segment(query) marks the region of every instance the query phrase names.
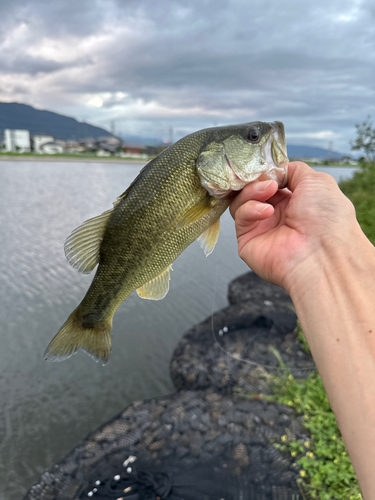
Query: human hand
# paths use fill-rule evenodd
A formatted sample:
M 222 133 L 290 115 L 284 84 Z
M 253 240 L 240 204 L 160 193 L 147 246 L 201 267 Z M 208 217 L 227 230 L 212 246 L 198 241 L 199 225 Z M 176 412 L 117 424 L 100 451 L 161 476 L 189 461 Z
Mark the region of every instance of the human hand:
M 280 285 L 290 293 L 292 285 L 301 278 L 308 279 L 309 271 L 313 271 L 313 264 L 320 263 L 325 254 L 333 253 L 339 248 L 349 244 L 357 236 L 363 238 L 363 234 L 356 219 L 353 205 L 340 190 L 334 178 L 328 174 L 316 172 L 303 162 L 291 162 L 289 166 L 288 189 L 278 190 L 276 181 L 260 181 L 249 184 L 238 194 L 231 204 L 230 211 L 235 221 L 239 255 L 253 270 L 265 280 Z

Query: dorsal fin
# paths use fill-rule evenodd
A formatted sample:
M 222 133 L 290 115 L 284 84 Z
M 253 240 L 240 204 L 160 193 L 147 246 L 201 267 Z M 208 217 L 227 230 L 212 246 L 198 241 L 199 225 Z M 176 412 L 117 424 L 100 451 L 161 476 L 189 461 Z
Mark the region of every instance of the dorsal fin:
M 210 255 L 214 249 L 220 232 L 220 219 L 217 220 L 197 238 L 197 240 L 203 249 L 206 256 Z
M 137 289 L 137 292 L 140 297 L 144 299 L 157 300 L 163 299 L 168 292 L 169 288 L 170 274 L 170 270 L 172 270 L 172 265 L 169 265 L 162 273 L 152 280 L 146 283 L 141 287 Z
M 99 262 L 99 253 L 102 240 L 110 217 L 113 211 L 113 208 L 97 216 L 86 221 L 73 231 L 66 241 L 64 247 L 66 257 L 72 267 L 85 274 L 89 274 Z

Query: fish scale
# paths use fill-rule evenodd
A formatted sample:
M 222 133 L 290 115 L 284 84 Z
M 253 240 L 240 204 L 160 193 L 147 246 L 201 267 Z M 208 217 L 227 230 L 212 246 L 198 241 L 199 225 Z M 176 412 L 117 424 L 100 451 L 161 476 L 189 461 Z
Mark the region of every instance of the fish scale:
M 270 160 L 276 170 L 280 170 L 280 157 L 285 164 L 286 155 L 283 126 L 258 122 L 247 124 L 201 130 L 188 136 L 175 143 L 146 165 L 130 186 L 117 200 L 112 209 L 78 227 L 67 240 L 65 247 L 67 257 L 71 264 L 82 272 L 89 272 L 99 263 L 93 280 L 84 298 L 51 342 L 46 352 L 46 358 L 54 360 L 65 359 L 81 348 L 95 358 L 106 362 L 110 353 L 112 318 L 118 307 L 135 289 L 141 297 L 151 299 L 162 299 L 168 291 L 171 264 L 183 250 L 198 238 L 208 255 L 212 251 L 219 233 L 219 218 L 229 205 L 244 174 L 256 178 L 266 171 L 264 156 L 265 146 L 271 140 L 275 158 L 278 154 L 277 165 Z M 254 130 L 259 131 L 259 140 L 254 144 L 248 139 L 250 131 L 254 134 Z M 276 131 L 284 142 L 276 142 Z M 234 178 L 237 184 L 234 189 L 230 184 Z

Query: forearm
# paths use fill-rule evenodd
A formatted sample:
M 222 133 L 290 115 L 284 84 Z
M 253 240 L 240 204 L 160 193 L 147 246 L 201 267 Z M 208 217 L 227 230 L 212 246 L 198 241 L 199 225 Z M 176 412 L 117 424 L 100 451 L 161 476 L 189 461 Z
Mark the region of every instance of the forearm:
M 312 259 L 302 264 L 290 286 L 290 293 L 307 340 L 321 376 L 355 470 L 365 499 L 369 500 L 375 498 L 375 314 L 375 249 L 362 234 L 358 232 L 347 245 L 318 250 Z

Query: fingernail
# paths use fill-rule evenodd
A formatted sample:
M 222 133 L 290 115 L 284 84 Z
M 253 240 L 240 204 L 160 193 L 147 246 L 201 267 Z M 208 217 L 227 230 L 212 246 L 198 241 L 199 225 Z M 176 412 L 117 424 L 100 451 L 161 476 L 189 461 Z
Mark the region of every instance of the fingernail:
M 256 204 L 256 207 L 255 207 L 258 212 L 262 212 L 264 211 L 272 205 L 261 203 Z
M 274 181 L 272 180 L 268 181 L 261 181 L 257 183 L 256 182 L 255 189 L 259 191 L 263 191 Z

